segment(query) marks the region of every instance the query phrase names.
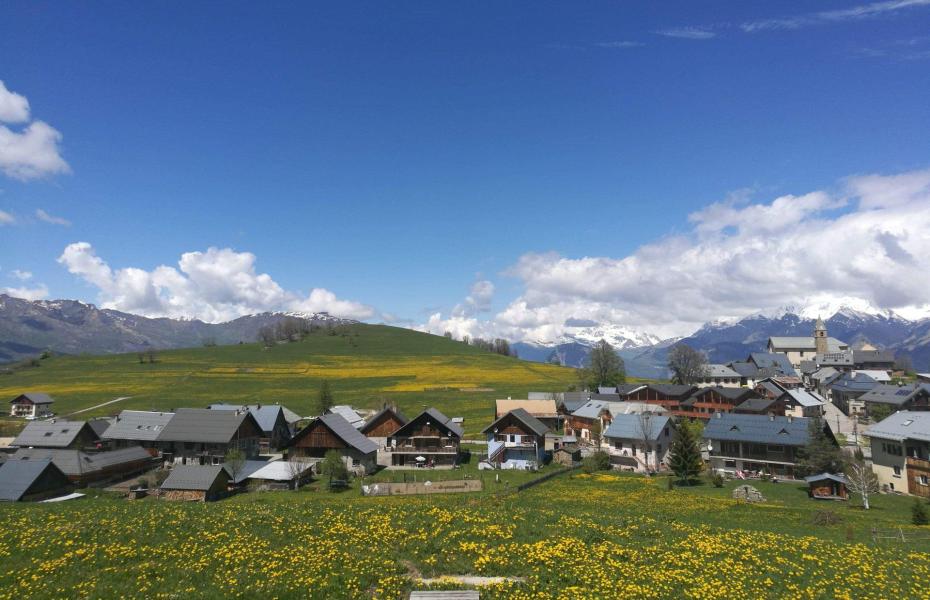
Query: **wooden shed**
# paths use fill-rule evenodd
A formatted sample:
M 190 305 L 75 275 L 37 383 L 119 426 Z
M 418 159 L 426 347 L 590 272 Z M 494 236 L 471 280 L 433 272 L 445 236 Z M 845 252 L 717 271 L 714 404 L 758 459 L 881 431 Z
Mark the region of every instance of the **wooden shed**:
M 806 477 L 805 480 L 808 484 L 809 488 L 808 493 L 811 498 L 815 499 L 848 500 L 847 480 L 842 476 L 826 473 L 816 475 Z
M 576 463 L 581 461 L 581 452 L 579 448 L 572 446 L 562 446 L 553 452 L 553 461 L 554 463 L 566 466 L 572 466 Z
M 195 501 L 210 501 L 219 499 L 226 495 L 230 477 L 225 467 L 221 465 L 178 465 L 173 468 L 170 474 L 160 487 L 162 498 L 168 500 Z

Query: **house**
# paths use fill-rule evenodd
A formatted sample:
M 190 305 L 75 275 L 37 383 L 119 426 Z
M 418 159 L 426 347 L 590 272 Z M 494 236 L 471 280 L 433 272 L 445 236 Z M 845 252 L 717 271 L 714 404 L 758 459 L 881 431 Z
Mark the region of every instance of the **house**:
M 262 491 L 269 490 L 292 490 L 302 485 L 311 479 L 315 462 L 295 460 L 291 461 L 277 460 L 269 461 L 246 461 L 234 476 L 227 464 L 227 469 L 234 484 L 245 483 L 250 489 Z
M 778 353 L 766 352 L 753 352 L 747 357 L 747 362 L 756 366 L 758 370 L 766 373 L 764 377 L 789 376 L 792 377 L 797 377 L 797 371 L 786 355 Z M 757 381 L 763 378 L 763 377 L 757 377 Z
M 829 400 L 832 396 L 829 386 L 840 377 L 844 374 L 833 367 L 823 367 L 816 370 L 805 379 L 807 385 Z
M 563 421 L 572 413 L 591 399 L 589 392 L 584 391 L 580 392 L 563 392 L 556 401 L 559 414 L 563 417 Z
M 505 400 L 495 400 L 496 407 L 495 418 L 499 418 L 512 411 L 518 409 L 522 409 L 537 419 L 543 422 L 549 429 L 558 430 L 562 429 L 562 417 L 559 412 L 555 401 L 550 399 L 544 400 L 514 400 L 509 398 Z
M 606 429 L 615 414 L 635 414 L 643 412 L 660 413 L 668 412 L 665 408 L 657 404 L 628 401 L 612 402 L 603 400 L 591 399 L 568 416 L 565 422 L 565 434 L 573 436 L 583 441 L 597 443 L 596 437 Z
M 626 395 L 626 400 L 634 402 L 642 402 L 659 405 L 671 412 L 679 409 L 681 403 L 690 396 L 698 389 L 694 386 L 688 385 L 664 384 L 651 384 L 640 386 Z
M 742 377 L 739 372 L 726 365 L 720 364 L 706 364 L 704 377 L 695 383 L 698 387 L 720 386 L 723 387 L 741 387 Z
M 388 436 L 395 432 L 409 421 L 396 407 L 392 407 L 386 406 L 369 418 L 358 431 L 373 441 L 380 446 L 385 445 Z
M 891 383 L 891 376 L 888 371 L 872 369 L 857 369 L 851 372 L 855 375 L 864 375 L 869 377 L 877 383 Z
M 10 416 L 19 418 L 32 419 L 47 417 L 53 414 L 51 408 L 54 401 L 48 394 L 40 392 L 28 392 L 18 396 L 10 401 L 11 407 L 10 412 Z
M 645 472 L 653 472 L 662 469 L 667 459 L 675 427 L 670 417 L 662 414 L 645 413 L 616 415 L 603 435 L 604 443 L 614 465 L 621 469 Z
M 930 412 L 901 410 L 892 414 L 880 422 L 868 428 L 865 434 L 870 440 L 873 470 L 884 490 L 901 492 L 923 497 L 930 497 Z
M 849 344 L 828 336 L 826 326 L 822 319 L 818 318 L 815 323 L 814 335 L 810 337 L 792 337 L 778 336 L 769 338 L 767 346 L 768 352 L 785 355 L 792 366 L 796 369 L 800 368 L 801 361 L 815 358 L 817 354 L 825 354 L 842 352 L 850 350 Z
M 246 410 L 235 411 L 183 408 L 177 410 L 161 431 L 157 439 L 166 463 L 178 465 L 219 465 L 223 463 L 228 452 L 234 449 L 241 451 L 247 458 L 257 456 L 259 452 L 259 442 L 263 432 L 252 414 Z
M 336 405 L 327 410 L 327 414 L 337 414 L 341 416 L 354 427 L 357 429 L 362 427 L 365 423 L 365 419 L 351 407 L 347 405 Z
M 140 446 L 133 446 L 116 450 L 88 453 L 77 450 L 41 448 L 22 448 L 10 457 L 10 461 L 34 461 L 51 460 L 68 478 L 72 483 L 81 486 L 97 483 L 125 479 L 143 472 L 156 466 L 157 460 L 150 452 Z
M 809 497 L 816 499 L 848 500 L 847 481 L 842 475 L 838 475 L 827 473 L 822 473 L 810 476 L 804 478 L 809 487 L 808 492 Z
M 825 409 L 826 400 L 814 392 L 801 389 L 790 389 L 785 391 L 779 399 L 785 405 L 785 414 L 796 417 L 815 418 L 823 416 Z
M 755 391 L 747 388 L 717 386 L 702 388 L 693 393 L 689 398 L 682 402 L 679 409 L 672 412 L 675 416 L 706 420 L 710 418 L 717 412 L 730 412 L 737 406 L 749 399 L 759 397 Z
M 862 403 L 866 414 L 870 416 L 872 408 L 878 405 L 884 405 L 894 410 L 930 410 L 930 385 L 924 384 L 898 386 L 887 384 L 878 384 L 870 390 L 859 396 L 858 401 Z
M 853 361 L 856 370 L 878 370 L 888 373 L 895 370 L 895 357 L 893 351 L 889 350 L 869 350 L 864 349 L 853 351 Z
M 546 433 L 550 430 L 547 425 L 523 408 L 516 408 L 498 418 L 482 432 L 488 437 L 488 462 L 502 469 L 525 469 L 532 468 L 543 465 L 546 458 L 545 441 Z
M 828 388 L 832 403 L 844 413 L 851 416 L 865 415 L 865 407 L 861 397 L 878 385 L 877 381 L 861 370 L 844 373 L 829 384 Z
M 726 413 L 718 413 L 705 424 L 703 437 L 707 445 L 711 468 L 716 471 L 741 472 L 763 472 L 785 478 L 793 478 L 799 449 L 807 445 L 810 438 L 810 419 L 784 416 Z M 826 434 L 832 438 L 829 428 L 824 425 Z
M 262 436 L 259 441 L 261 452 L 266 452 L 283 447 L 294 433 L 294 424 L 301 420 L 300 416 L 278 404 L 261 405 L 261 404 L 239 406 L 227 404 L 212 404 L 208 408 L 212 410 L 225 410 L 229 411 L 246 410 L 254 417 L 262 432 Z
M 66 475 L 49 459 L 30 461 L 19 461 L 11 460 L 0 464 L 0 501 L 28 501 L 39 500 L 70 493 L 72 486 Z
M 785 408 L 784 404 L 781 400 L 772 398 L 755 396 L 755 397 L 748 398 L 738 405 L 731 411 L 738 414 L 772 415 L 785 416 Z
M 101 439 L 85 421 L 70 421 L 58 419 L 52 419 L 45 421 L 33 421 L 27 424 L 23 430 L 14 440 L 12 445 L 18 447 L 52 448 L 67 449 L 97 449 Z
M 376 471 L 378 445 L 364 435 L 340 414 L 330 413 L 314 419 L 294 436 L 288 444 L 288 457 L 291 461 L 307 458 L 324 459 L 327 452 L 335 450 L 339 453 L 349 470 L 359 474 L 367 474 Z
M 113 448 L 122 448 L 134 446 L 140 446 L 146 448 L 158 448 L 158 438 L 175 413 L 170 412 L 124 410 L 115 418 L 113 422 L 101 436 L 102 440 L 106 442 Z
M 434 408 L 429 408 L 407 423 L 388 438 L 387 450 L 391 453 L 391 467 L 437 466 L 450 467 L 458 464 L 461 439 L 464 433 L 460 426 Z
M 196 501 L 204 502 L 217 500 L 227 495 L 228 486 L 231 478 L 227 470 L 221 465 L 203 465 L 190 464 L 175 466 L 160 487 L 161 492 L 160 497 L 165 500 Z

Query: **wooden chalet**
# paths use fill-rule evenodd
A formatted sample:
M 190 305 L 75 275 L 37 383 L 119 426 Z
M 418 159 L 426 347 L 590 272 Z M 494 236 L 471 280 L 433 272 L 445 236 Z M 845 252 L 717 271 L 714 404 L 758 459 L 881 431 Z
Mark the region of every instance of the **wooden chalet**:
M 665 384 L 649 384 L 638 388 L 630 392 L 626 397 L 626 401 L 642 402 L 659 405 L 674 414 L 680 407 L 681 403 L 697 391 L 697 387 L 689 385 Z
M 409 420 L 395 407 L 386 406 L 382 409 L 370 417 L 359 430 L 364 436 L 373 439 L 382 440 L 381 444 L 392 434 L 403 426 L 407 424 Z
M 730 412 L 747 400 L 758 397 L 755 391 L 747 388 L 739 388 L 717 386 L 701 388 L 680 404 L 679 409 L 672 412 L 675 416 L 706 420 L 711 418 L 716 412 Z
M 233 411 L 183 408 L 177 410 L 161 431 L 157 438 L 158 444 L 162 451 L 166 463 L 180 465 L 218 465 L 223 463 L 228 452 L 233 449 L 239 449 L 247 458 L 257 456 L 263 432 L 255 419 L 248 410 L 239 410 Z
M 523 408 L 518 408 L 507 412 L 483 431 L 488 441 L 488 462 L 500 468 L 509 469 L 525 469 L 541 466 L 546 461 L 545 440 L 549 427 Z
M 778 399 L 772 399 L 757 396 L 746 399 L 732 410 L 733 413 L 740 414 L 772 415 L 781 416 L 785 416 L 785 406 L 784 402 Z
M 376 470 L 378 445 L 366 437 L 343 417 L 339 414 L 329 413 L 316 418 L 294 436 L 288 446 L 288 458 L 295 460 L 306 458 L 323 459 L 327 452 L 335 450 L 339 452 L 348 467 L 358 473 L 371 473 Z
M 63 495 L 72 490 L 72 485 L 65 474 L 49 459 L 30 461 L 7 461 L 0 464 L 0 501 L 33 501 Z
M 168 477 L 160 487 L 160 497 L 165 500 L 188 501 L 213 501 L 226 496 L 231 478 L 229 472 L 221 465 L 181 465 L 173 468 Z
M 391 467 L 439 466 L 450 467 L 458 464 L 463 429 L 435 408 L 429 408 L 403 426 L 388 438 L 387 450 L 391 456 Z

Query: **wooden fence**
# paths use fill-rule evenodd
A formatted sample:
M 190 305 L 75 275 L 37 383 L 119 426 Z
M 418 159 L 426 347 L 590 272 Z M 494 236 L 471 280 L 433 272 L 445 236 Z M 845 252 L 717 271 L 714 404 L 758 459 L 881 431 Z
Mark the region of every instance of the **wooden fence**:
M 881 528 L 871 527 L 871 536 L 874 543 L 882 543 L 886 541 L 893 542 L 900 542 L 904 543 L 930 540 L 930 531 L 905 529 L 903 527 L 891 528 Z

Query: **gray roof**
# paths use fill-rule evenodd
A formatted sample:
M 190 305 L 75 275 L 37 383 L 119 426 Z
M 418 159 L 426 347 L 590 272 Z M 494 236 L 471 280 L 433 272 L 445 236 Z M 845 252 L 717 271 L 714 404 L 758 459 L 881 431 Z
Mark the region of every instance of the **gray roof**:
M 323 422 L 332 432 L 344 442 L 365 455 L 378 450 L 378 445 L 373 442 L 361 433 L 340 414 L 327 414 L 317 418 Z
M 527 392 L 527 400 L 553 400 L 559 403 L 564 397 L 564 392 Z
M 838 370 L 833 367 L 827 366 L 819 369 L 811 374 L 811 379 L 818 381 L 825 381 L 830 378 L 840 373 Z
M 618 394 L 617 386 L 599 386 L 597 394 Z
M 278 404 L 266 405 L 242 405 L 218 404 L 211 404 L 208 408 L 212 410 L 248 410 L 256 420 L 260 428 L 264 432 L 272 432 L 278 419 L 279 414 L 285 414 L 285 422 L 290 423 L 294 421 L 287 421 L 284 407 Z M 295 420 L 300 420 L 300 416 Z
M 250 479 L 281 481 L 292 481 L 298 474 L 302 474 L 310 470 L 319 461 L 309 460 L 293 461 L 274 460 L 270 461 L 245 461 L 233 483 L 239 483 L 245 480 Z M 226 467 L 231 477 L 230 469 Z
M 437 421 L 442 423 L 459 437 L 464 436 L 464 431 L 460 425 L 453 422 L 441 412 L 437 409 L 431 407 L 424 412 Z
M 610 402 L 605 400 L 589 400 L 579 408 L 572 412 L 572 416 L 591 419 L 596 418 L 601 414 L 601 412 L 609 407 Z
M 128 448 L 96 453 L 87 453 L 76 450 L 40 448 L 22 448 L 10 457 L 10 461 L 21 461 L 52 460 L 57 467 L 64 473 L 70 476 L 78 476 L 92 473 L 123 464 L 149 460 L 153 457 L 144 449 L 138 446 Z
M 354 427 L 359 428 L 366 422 L 354 409 L 347 405 L 335 405 L 328 410 L 329 414 L 337 414 L 341 416 Z
M 535 435 L 544 435 L 549 431 L 549 427 L 544 424 L 538 419 L 523 408 L 517 408 L 500 417 L 483 431 L 484 434 L 492 431 L 500 421 L 511 415 L 529 428 Z
M 820 473 L 822 474 L 813 475 L 805 477 L 804 480 L 809 483 L 817 481 L 821 481 L 827 479 L 841 483 L 845 485 L 847 482 L 846 478 L 841 475 L 837 475 L 829 473 Z
M 82 429 L 86 428 L 93 433 L 85 421 L 69 421 L 57 419 L 42 421 L 33 421 L 27 424 L 23 430 L 14 440 L 11 445 L 22 447 L 34 446 L 39 447 L 64 448 L 72 444 Z
M 740 377 L 740 374 L 727 365 L 719 364 L 708 364 L 706 367 L 706 376 L 716 378 L 736 378 Z
M 864 435 L 870 437 L 900 441 L 911 439 L 930 442 L 930 412 L 922 411 L 897 411 L 880 422 L 868 428 Z
M 159 435 L 158 441 L 213 443 L 225 444 L 231 442 L 245 419 L 254 419 L 249 412 L 241 411 L 230 411 L 202 409 L 183 408 L 177 410 Z
M 607 411 L 613 416 L 624 414 L 635 414 L 647 411 L 653 413 L 663 413 L 668 411 L 661 405 L 635 401 L 608 401 L 591 399 L 571 414 L 576 417 L 590 419 L 598 418 L 602 411 Z
M 770 344 L 776 348 L 780 348 L 788 350 L 816 350 L 816 344 L 814 336 L 793 337 L 789 336 L 774 336 L 769 338 Z M 848 344 L 832 337 L 827 337 L 828 350 L 833 351 L 838 351 L 843 347 L 848 347 Z
M 143 441 L 156 441 L 159 435 L 174 415 L 174 413 L 130 410 L 124 410 L 103 434 L 101 439 Z
M 360 432 L 365 431 L 368 426 L 372 424 L 383 415 L 389 412 L 395 415 L 402 424 L 406 424 L 409 420 L 397 409 L 393 407 L 386 406 L 366 420 L 364 424 L 359 429 Z
M 864 373 L 859 373 L 853 372 L 851 373 L 844 373 L 830 384 L 830 390 L 851 393 L 860 392 L 867 392 L 879 384 L 871 377 Z
M 786 390 L 774 382 L 769 379 L 765 379 L 767 380 L 760 381 L 757 385 L 761 387 L 770 393 L 774 396 L 777 397 L 784 393 Z
M 642 439 L 641 415 L 623 414 L 614 417 L 610 424 L 603 434 L 605 438 L 630 439 Z M 649 425 L 648 440 L 656 440 L 670 421 L 670 417 L 662 415 L 654 415 L 649 418 L 648 425 Z
M 914 385 L 900 386 L 888 384 L 878 384 L 858 398 L 863 402 L 867 402 L 889 404 L 895 406 L 901 406 L 909 401 L 916 395 L 921 392 L 930 393 L 930 386 L 925 384 L 919 385 Z
M 771 405 L 775 403 L 774 399 L 758 397 L 753 397 L 747 399 L 735 407 L 735 410 L 746 411 L 760 413 L 767 411 Z
M 894 364 L 895 360 L 894 352 L 890 350 L 854 350 L 854 359 L 857 364 L 875 362 Z
M 674 397 L 677 396 L 684 396 L 689 394 L 697 388 L 691 385 L 673 384 L 650 384 L 645 387 L 655 390 L 665 395 Z
M 810 407 L 821 406 L 826 403 L 824 399 L 814 392 L 810 392 L 803 389 L 789 389 L 784 392 L 785 400 L 789 402 L 793 402 L 803 407 Z
M 760 369 L 770 369 L 785 375 L 797 375 L 786 354 L 777 353 L 759 352 L 755 352 L 750 354 L 749 360 L 753 363 Z
M 21 397 L 25 397 L 34 404 L 51 404 L 55 401 L 47 394 L 42 392 L 27 392 L 19 395 L 9 402 L 14 402 Z
M 161 485 L 162 490 L 179 490 L 208 491 L 222 474 L 229 475 L 222 465 L 179 465 L 173 467 L 168 477 Z
M 851 366 L 854 364 L 852 351 L 846 350 L 848 351 L 841 351 L 825 353 L 818 353 L 815 359 L 816 363 L 821 365 Z
M 26 494 L 29 489 L 42 475 L 49 468 L 59 470 L 53 465 L 51 460 L 22 461 L 8 460 L 0 465 L 0 501 L 18 501 Z
M 717 413 L 714 417 L 708 420 L 703 433 L 703 438 L 710 440 L 739 441 L 796 446 L 804 446 L 809 440 L 809 419 L 749 414 L 725 413 Z

